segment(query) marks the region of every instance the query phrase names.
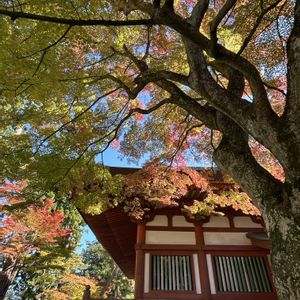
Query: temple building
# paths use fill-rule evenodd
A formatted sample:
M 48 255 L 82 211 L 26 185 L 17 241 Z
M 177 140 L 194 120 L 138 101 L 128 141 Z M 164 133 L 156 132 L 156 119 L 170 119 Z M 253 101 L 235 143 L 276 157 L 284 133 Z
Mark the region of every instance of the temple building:
M 99 216 L 83 214 L 85 220 L 97 238 L 122 270 L 126 276 L 135 280 L 135 299 L 166 299 L 241 300 L 272 300 L 278 299 L 273 285 L 270 264 L 270 247 L 263 219 L 259 216 L 248 215 L 238 210 L 226 207 L 221 215 L 213 215 L 200 218 L 192 218 L 179 209 L 173 208 L 166 208 L 151 210 L 142 220 L 134 220 L 125 213 L 122 206 L 107 210 Z M 112 168 L 111 172 L 124 174 L 136 171 L 133 169 Z M 224 186 L 220 178 L 213 184 Z M 190 197 L 196 197 L 195 192 Z

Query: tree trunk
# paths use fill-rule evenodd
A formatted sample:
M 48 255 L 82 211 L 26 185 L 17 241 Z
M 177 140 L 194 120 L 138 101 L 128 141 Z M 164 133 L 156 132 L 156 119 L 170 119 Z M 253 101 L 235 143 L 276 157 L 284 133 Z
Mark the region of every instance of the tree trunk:
M 0 300 L 2 300 L 4 299 L 7 292 L 10 286 L 13 282 L 18 272 L 18 270 L 14 270 L 14 271 L 8 274 L 4 272 L 0 272 Z
M 274 283 L 280 300 L 300 300 L 300 221 L 299 216 L 291 215 L 288 209 L 284 210 L 282 206 L 279 208 L 274 208 L 264 216 L 268 224 L 271 243 L 271 258 L 273 277 Z
M 11 284 L 11 282 L 8 276 L 5 272 L 0 272 L 0 300 L 3 300 L 6 294 L 8 289 Z
M 6 268 L 4 268 L 4 271 L 0 272 L 0 300 L 3 300 L 10 286 L 14 281 L 20 269 L 20 264 L 17 264 L 16 260 L 12 266 L 11 261 L 10 262 Z

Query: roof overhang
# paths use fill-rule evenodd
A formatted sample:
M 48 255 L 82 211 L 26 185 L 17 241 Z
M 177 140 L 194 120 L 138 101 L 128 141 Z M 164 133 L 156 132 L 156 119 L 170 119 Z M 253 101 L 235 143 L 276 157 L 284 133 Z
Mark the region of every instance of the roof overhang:
M 131 222 L 129 217 L 124 212 L 123 207 L 116 207 L 118 208 L 111 209 L 99 215 L 92 215 L 81 213 L 84 219 L 98 240 L 107 251 L 128 278 L 134 278 L 135 262 L 135 249 L 137 225 L 136 223 Z

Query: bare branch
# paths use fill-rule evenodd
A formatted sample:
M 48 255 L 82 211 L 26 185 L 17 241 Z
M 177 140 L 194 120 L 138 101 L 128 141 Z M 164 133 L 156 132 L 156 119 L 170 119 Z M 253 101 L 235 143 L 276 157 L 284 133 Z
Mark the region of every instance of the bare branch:
M 262 11 L 258 18 L 257 18 L 255 23 L 254 26 L 253 25 L 249 34 L 245 39 L 241 47 L 238 52 L 238 55 L 240 55 L 245 49 L 251 40 L 256 31 L 265 15 L 270 11 L 275 8 L 277 7 L 277 5 L 283 0 L 277 0 L 276 2 L 264 9 Z
M 275 90 L 279 92 L 284 96 L 288 95 L 287 94 L 284 90 L 271 85 L 265 82 L 264 81 L 264 85 L 269 89 Z
M 148 67 L 147 63 L 142 60 L 139 59 L 132 54 L 125 44 L 124 43 L 123 47 L 126 56 L 133 61 L 133 62 L 141 72 L 147 70 L 148 68 Z
M 156 82 L 165 79 L 177 82 L 187 86 L 189 85 L 188 80 L 188 76 L 177 73 L 170 71 L 162 71 L 150 72 L 150 70 L 147 72 L 143 73 L 134 80 L 136 84 L 137 83 L 141 85 L 143 83 L 144 85 L 149 82 Z
M 141 74 L 135 79 L 135 83 L 138 85 L 132 93 L 132 94 L 136 95 L 147 83 L 151 82 L 155 82 L 158 86 L 167 91 L 171 94 L 174 102 L 179 106 L 188 112 L 192 115 L 204 122 L 209 128 L 217 129 L 217 126 L 215 122 L 215 110 L 211 107 L 200 105 L 197 101 L 200 99 L 194 99 L 185 94 L 182 90 L 169 80 L 175 81 L 187 86 L 189 85 L 189 77 L 184 75 L 169 71 L 159 71 L 151 73 L 147 65 L 144 65 L 145 63 L 137 58 L 131 53 L 127 50 L 126 54 L 129 58 L 133 60 L 135 64 L 140 68 Z
M 145 60 L 149 55 L 150 46 L 151 42 L 150 38 L 151 32 L 151 26 L 148 26 L 147 29 L 147 42 L 144 55 L 143 54 L 142 60 Z
M 79 67 L 80 71 L 81 70 L 88 67 L 94 66 L 103 62 L 111 58 L 116 54 L 114 52 L 106 56 L 102 57 L 98 60 L 96 60 L 91 63 L 86 64 Z
M 179 138 L 177 147 L 176 148 L 171 157 L 171 160 L 170 165 L 172 165 L 174 161 L 174 160 L 181 149 L 189 134 L 192 130 L 196 128 L 200 128 L 204 126 L 204 124 L 197 124 L 199 125 L 195 125 L 185 128 L 181 134 Z
M 153 6 L 156 8 L 160 8 L 160 0 L 153 0 Z
M 158 86 L 167 91 L 172 95 L 173 103 L 177 105 L 182 108 L 197 119 L 203 122 L 208 127 L 212 129 L 219 129 L 216 121 L 216 110 L 212 107 L 206 104 L 202 106 L 199 102 L 204 99 L 200 99 L 202 100 L 191 98 L 186 94 L 175 84 L 169 81 L 164 79 L 156 83 Z
M 245 127 L 245 122 L 250 118 L 253 113 L 253 108 L 251 104 L 239 97 L 230 90 L 229 91 L 221 87 L 213 78 L 208 70 L 206 60 L 201 50 L 196 44 L 188 40 L 184 39 L 187 54 L 190 68 L 189 85 L 192 88 L 209 102 L 214 107 L 221 112 L 237 122 L 241 127 Z M 230 75 L 228 71 L 228 76 Z
M 131 109 L 125 117 L 121 120 L 120 121 L 116 127 L 100 138 L 92 142 L 88 145 L 88 148 L 95 144 L 96 144 L 104 140 L 112 135 L 112 136 L 107 144 L 104 149 L 97 153 L 98 154 L 102 153 L 107 150 L 110 145 L 113 141 L 118 135 L 119 131 L 124 123 L 134 114 L 136 113 L 145 114 L 149 114 L 166 104 L 173 103 L 173 99 L 171 98 L 166 98 L 155 105 L 148 109 L 137 108 Z
M 118 84 L 119 88 L 123 88 L 131 99 L 135 98 L 138 94 L 144 87 L 146 83 L 144 83 L 140 82 L 135 88 L 131 90 L 123 81 L 118 78 L 114 76 L 109 74 L 104 74 L 106 75 L 98 75 L 100 76 L 95 75 L 79 77 L 72 78 L 60 79 L 58 80 L 63 82 L 66 81 L 77 81 L 82 80 L 91 79 L 91 81 L 89 81 L 85 84 L 92 84 L 102 80 L 108 79 Z
M 75 121 L 83 115 L 92 108 L 93 108 L 94 105 L 102 99 L 113 93 L 119 89 L 121 87 L 119 87 L 115 89 L 110 91 L 99 97 L 88 106 L 88 107 L 68 121 L 63 124 L 57 129 L 43 139 L 38 146 L 34 154 L 36 154 L 45 142 L 55 135 L 55 134 L 59 132 L 69 124 L 73 123 Z
M 81 17 L 78 10 L 74 4 L 72 0 L 68 0 L 70 3 L 72 7 L 76 13 L 77 16 L 80 21 L 81 19 Z
M 42 54 L 39 63 L 36 68 L 32 76 L 33 77 L 35 76 L 39 69 L 48 50 L 53 47 L 57 45 L 60 41 L 64 39 L 72 27 L 73 26 L 69 26 L 66 31 L 65 31 L 61 37 L 54 42 L 43 49 L 38 51 L 38 52 L 42 52 Z
M 236 54 L 217 43 L 217 56 L 212 52 L 211 41 L 199 32 L 199 28 L 196 27 L 169 11 L 167 18 L 165 14 L 159 13 L 154 16 L 154 22 L 158 24 L 160 23 L 171 27 L 183 36 L 187 40 L 194 42 L 198 47 L 197 52 L 206 51 L 209 56 L 213 57 L 220 62 L 225 64 L 237 70 L 242 74 L 243 74 L 250 84 L 253 94 L 255 109 L 259 117 L 271 118 L 275 119 L 277 117 L 271 107 L 260 75 L 256 67 L 245 58 Z

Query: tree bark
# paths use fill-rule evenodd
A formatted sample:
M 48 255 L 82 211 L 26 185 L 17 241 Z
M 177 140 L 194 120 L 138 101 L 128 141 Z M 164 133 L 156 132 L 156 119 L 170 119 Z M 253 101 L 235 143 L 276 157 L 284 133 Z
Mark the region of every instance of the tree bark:
M 1 271 L 0 274 L 0 300 L 3 300 L 10 286 L 14 281 L 20 269 L 20 263 L 19 265 L 16 261 L 14 262 L 10 261 L 10 263 L 7 263 L 7 267 L 4 267 L 4 271 Z
M 264 170 L 258 166 L 244 144 L 242 152 L 239 144 L 242 138 L 238 136 L 236 132 L 230 139 L 225 135 L 221 143 L 215 152 L 214 157 L 217 164 L 224 172 L 228 172 L 234 179 L 252 199 L 261 211 L 265 220 L 269 234 L 271 243 L 271 265 L 273 276 L 273 280 L 280 300 L 300 300 L 300 219 L 298 209 L 294 209 L 294 203 L 299 203 L 300 199 L 300 194 L 297 187 L 297 177 L 294 184 L 284 184 L 278 181 L 270 180 Z
M 18 270 L 14 270 L 14 271 L 9 274 L 8 274 L 4 272 L 0 272 L 0 300 L 2 300 L 4 299 L 7 292 L 10 286 L 13 282 L 18 272 Z
M 11 284 L 11 282 L 8 276 L 5 272 L 0 272 L 0 300 L 3 300 L 6 294 L 8 289 Z
M 264 216 L 267 221 L 271 244 L 271 258 L 274 286 L 275 284 L 279 299 L 286 300 L 300 300 L 300 223 L 299 216 L 291 214 L 288 208 L 286 210 L 282 207 L 274 208 L 268 212 Z

